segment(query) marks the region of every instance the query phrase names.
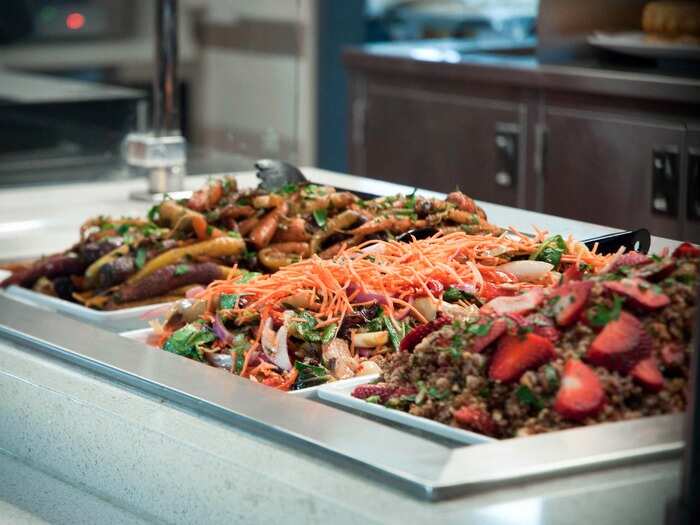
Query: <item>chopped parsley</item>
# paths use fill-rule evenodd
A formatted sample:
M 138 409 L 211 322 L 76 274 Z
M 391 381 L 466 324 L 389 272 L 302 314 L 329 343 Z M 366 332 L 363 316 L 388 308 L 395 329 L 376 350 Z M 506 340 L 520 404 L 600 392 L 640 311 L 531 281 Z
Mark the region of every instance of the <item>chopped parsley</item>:
M 613 304 L 611 309 L 604 305 L 598 305 L 588 312 L 588 318 L 591 325 L 598 327 L 604 326 L 611 321 L 616 320 L 619 318 L 624 303 L 624 299 L 617 295 L 613 295 Z
M 544 406 L 542 401 L 531 389 L 524 385 L 522 385 L 516 390 L 515 394 L 519 402 L 524 405 L 533 407 L 537 410 L 541 410 Z
M 475 323 L 471 325 L 466 329 L 469 334 L 473 334 L 477 336 L 486 336 L 489 332 L 494 321 L 490 321 L 485 323 Z

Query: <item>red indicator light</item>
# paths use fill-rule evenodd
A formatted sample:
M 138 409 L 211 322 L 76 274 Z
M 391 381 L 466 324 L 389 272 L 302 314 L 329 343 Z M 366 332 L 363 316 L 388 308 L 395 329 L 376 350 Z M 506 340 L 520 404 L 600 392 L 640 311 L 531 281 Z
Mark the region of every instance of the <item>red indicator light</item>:
M 85 16 L 78 12 L 74 12 L 67 15 L 66 20 L 66 27 L 71 30 L 78 30 L 85 26 Z

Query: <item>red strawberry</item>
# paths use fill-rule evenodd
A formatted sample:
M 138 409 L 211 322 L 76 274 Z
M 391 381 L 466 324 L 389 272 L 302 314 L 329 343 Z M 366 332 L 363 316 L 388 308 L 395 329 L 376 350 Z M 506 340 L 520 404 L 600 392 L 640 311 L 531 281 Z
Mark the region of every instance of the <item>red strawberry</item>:
M 488 435 L 493 435 L 496 430 L 496 426 L 489 413 L 476 406 L 464 406 L 454 412 L 453 415 L 455 422 L 460 426 Z
M 605 403 L 605 394 L 599 379 L 594 371 L 581 361 L 574 359 L 569 359 L 564 366 L 560 388 L 556 396 L 553 407 L 555 411 L 565 418 L 577 421 L 583 420 L 598 413 Z
M 381 403 L 386 403 L 392 396 L 397 389 L 387 384 L 369 384 L 367 385 L 360 385 L 353 390 L 351 395 L 356 398 L 361 399 L 366 399 L 373 396 L 379 396 Z
M 485 335 L 476 336 L 473 340 L 471 345 L 470 352 L 479 353 L 495 341 L 502 335 L 504 334 L 507 328 L 507 324 L 505 320 L 501 319 L 492 320 L 492 323 L 487 334 Z
M 630 375 L 646 389 L 652 392 L 658 392 L 663 388 L 664 382 L 664 378 L 660 371 L 654 358 L 650 357 L 638 362 L 630 371 Z
M 501 315 L 516 313 L 523 314 L 533 310 L 539 306 L 544 299 L 544 293 L 542 288 L 533 288 L 520 295 L 509 297 L 502 296 L 494 298 L 481 308 L 485 312 L 492 312 Z
M 623 266 L 639 266 L 651 263 L 653 259 L 647 255 L 637 252 L 632 251 L 621 255 L 618 259 L 614 262 L 610 271 L 614 271 Z
M 409 333 L 405 335 L 400 344 L 399 349 L 403 351 L 410 351 L 428 335 L 433 332 L 438 330 L 443 326 L 451 322 L 451 318 L 440 313 L 434 320 L 422 325 L 419 325 L 413 328 Z
M 570 265 L 562 274 L 561 283 L 564 284 L 568 283 L 572 281 L 580 281 L 583 275 L 583 271 L 578 268 L 577 265 Z
M 439 281 L 435 279 L 431 279 L 427 281 L 426 286 L 433 296 L 437 297 L 443 292 L 444 288 L 443 284 Z
M 518 380 L 525 371 L 538 367 L 554 358 L 556 354 L 552 342 L 546 338 L 533 333 L 529 333 L 522 335 L 506 335 L 499 340 L 498 347 L 493 355 L 489 371 L 489 377 L 494 380 L 498 380 L 505 383 Z
M 634 272 L 634 276 L 653 282 L 658 282 L 669 276 L 676 268 L 676 262 L 672 260 L 664 260 L 654 263 L 645 265 Z
M 590 281 L 572 281 L 567 284 L 557 287 L 549 300 L 551 305 L 553 315 L 558 325 L 563 326 L 569 326 L 577 320 L 585 306 L 594 283 Z
M 629 299 L 631 303 L 640 308 L 647 310 L 654 310 L 665 306 L 670 303 L 670 299 L 666 294 L 654 290 L 648 282 L 642 279 L 636 278 L 627 278 L 619 281 L 608 281 L 603 284 L 605 288 L 613 292 L 623 295 Z
M 638 319 L 632 315 L 623 311 L 617 320 L 608 322 L 601 332 L 597 335 L 586 352 L 586 359 L 593 364 L 626 373 L 639 361 L 647 357 L 651 351 L 651 340 Z
M 682 366 L 685 360 L 685 353 L 683 348 L 681 345 L 674 343 L 669 343 L 662 346 L 660 352 L 661 359 L 664 365 L 668 367 L 677 367 Z
M 522 326 L 528 327 L 532 328 L 533 333 L 549 339 L 552 343 L 556 343 L 560 337 L 560 333 L 554 325 L 553 321 L 548 317 L 541 313 L 533 313 L 524 318 Z
M 700 249 L 692 244 L 687 242 L 684 242 L 675 249 L 673 253 L 673 257 L 678 258 L 693 258 L 700 257 Z

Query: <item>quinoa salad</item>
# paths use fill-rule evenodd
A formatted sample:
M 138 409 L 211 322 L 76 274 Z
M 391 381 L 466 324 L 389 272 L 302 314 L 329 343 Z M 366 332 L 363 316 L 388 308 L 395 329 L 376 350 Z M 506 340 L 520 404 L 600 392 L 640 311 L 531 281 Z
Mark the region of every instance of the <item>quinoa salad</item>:
M 558 286 L 532 288 L 519 295 L 495 297 L 485 304 L 474 318 L 457 320 L 441 313 L 433 322 L 413 329 L 401 343 L 402 351 L 389 355 L 383 365 L 383 373 L 378 382 L 354 388 L 352 396 L 445 424 L 499 438 L 510 438 L 599 423 L 680 412 L 687 406 L 691 332 L 693 327 L 700 249 L 684 242 L 672 255 L 650 256 L 632 252 L 617 257 L 609 266 L 596 274 L 574 266 L 564 273 Z

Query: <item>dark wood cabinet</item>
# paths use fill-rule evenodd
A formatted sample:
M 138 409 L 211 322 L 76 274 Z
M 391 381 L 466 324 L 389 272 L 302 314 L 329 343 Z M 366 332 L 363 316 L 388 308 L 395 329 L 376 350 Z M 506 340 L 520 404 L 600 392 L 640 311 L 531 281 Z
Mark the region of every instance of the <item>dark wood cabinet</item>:
M 390 54 L 382 47 L 350 51 L 345 56 L 350 75 L 351 113 L 349 155 L 351 173 L 446 192 L 459 188 L 478 199 L 624 229 L 648 228 L 654 235 L 700 242 L 700 79 L 646 72 L 539 64 L 535 59 L 478 55 L 448 62 L 412 59 L 410 47 L 394 49 Z
M 683 225 L 682 238 L 700 242 L 700 126 L 689 126 L 686 136 L 684 156 L 682 164 L 682 178 L 684 191 L 683 193 L 685 204 L 683 211 Z
M 543 126 L 542 163 L 537 179 L 540 209 L 546 213 L 627 229 L 646 227 L 658 235 L 677 239 L 681 234 L 681 159 L 686 127 L 670 122 L 636 120 L 615 114 L 598 113 L 554 106 L 545 106 L 539 126 Z
M 517 206 L 517 192 L 523 166 L 521 134 L 526 124 L 526 108 L 524 104 L 506 101 L 393 87 L 372 86 L 368 89 L 365 105 L 358 110 L 364 111 L 362 136 L 357 137 L 363 144 L 357 164 L 362 164 L 363 172 L 376 178 L 443 192 L 453 191 L 457 188 L 479 199 Z

